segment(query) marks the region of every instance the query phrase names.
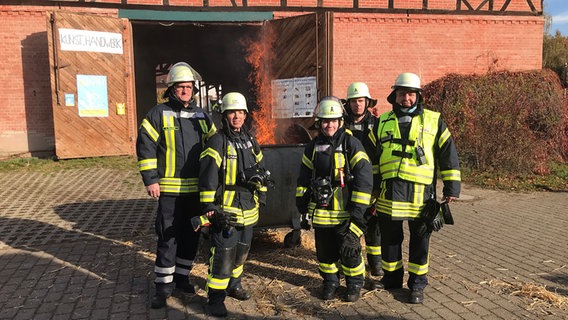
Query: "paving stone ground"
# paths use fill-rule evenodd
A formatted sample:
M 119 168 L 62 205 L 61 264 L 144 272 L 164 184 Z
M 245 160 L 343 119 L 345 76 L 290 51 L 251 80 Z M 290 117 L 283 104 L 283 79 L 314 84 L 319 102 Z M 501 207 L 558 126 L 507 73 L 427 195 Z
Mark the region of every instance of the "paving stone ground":
M 568 319 L 568 193 L 558 192 L 508 193 L 463 186 L 463 198 L 451 207 L 457 224 L 445 227 L 432 237 L 429 279 L 425 302 L 420 305 L 406 304 L 408 289 L 389 291 L 363 291 L 362 299 L 354 303 L 343 302 L 340 298 L 325 302 L 319 299 L 320 280 L 313 250 L 313 233 L 304 232 L 302 248 L 286 249 L 277 238 L 288 230 L 258 231 L 245 271 L 244 284 L 254 294 L 251 300 L 242 303 L 228 297 L 229 319 Z M 0 172 L 4 187 L 0 192 L 0 319 L 209 319 L 204 308 L 205 294 L 202 289 L 197 295 L 187 295 L 177 292 L 169 299 L 167 309 L 151 310 L 148 302 L 153 293 L 153 264 L 155 240 L 153 225 L 156 202 L 145 195 L 138 173 L 95 168 L 87 170 L 78 169 L 50 172 Z M 202 253 L 192 273 L 192 279 L 204 288 L 206 265 Z M 529 295 L 526 288 L 544 288 L 565 305 L 555 306 L 552 300 Z

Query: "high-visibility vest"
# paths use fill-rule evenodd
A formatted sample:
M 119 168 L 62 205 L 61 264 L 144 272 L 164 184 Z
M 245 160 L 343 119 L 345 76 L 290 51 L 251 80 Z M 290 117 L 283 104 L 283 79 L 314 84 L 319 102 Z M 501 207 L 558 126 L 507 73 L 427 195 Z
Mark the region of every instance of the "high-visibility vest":
M 377 142 L 380 146 L 381 151 L 379 161 L 379 168 L 382 179 L 399 178 L 405 180 L 427 185 L 433 182 L 435 171 L 434 147 L 436 142 L 436 138 L 440 113 L 425 109 L 422 115 L 412 117 L 408 139 L 402 139 L 400 133 L 398 119 L 393 112 L 383 114 L 379 119 L 377 131 Z M 420 163 L 417 152 L 419 146 L 423 151 L 425 163 Z

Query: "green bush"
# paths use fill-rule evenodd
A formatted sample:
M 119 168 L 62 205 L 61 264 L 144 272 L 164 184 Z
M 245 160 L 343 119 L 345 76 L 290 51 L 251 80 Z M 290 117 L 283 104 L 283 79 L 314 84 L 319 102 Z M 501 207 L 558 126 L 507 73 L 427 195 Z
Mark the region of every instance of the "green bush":
M 568 159 L 568 121 L 567 102 L 557 74 L 549 69 L 530 72 L 496 72 L 483 75 L 464 75 L 450 74 L 427 85 L 423 91 L 427 108 L 441 112 L 444 120 L 448 126 L 456 142 L 463 166 L 477 170 L 506 173 L 527 174 L 531 173 L 546 174 L 550 171 L 548 164 L 554 160 Z

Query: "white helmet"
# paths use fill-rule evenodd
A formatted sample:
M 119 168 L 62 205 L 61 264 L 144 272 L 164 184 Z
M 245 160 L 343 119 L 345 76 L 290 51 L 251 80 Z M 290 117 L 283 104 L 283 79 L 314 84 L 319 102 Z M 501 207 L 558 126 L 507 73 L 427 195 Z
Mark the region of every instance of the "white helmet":
M 169 72 L 167 79 L 167 86 L 170 87 L 174 84 L 180 82 L 194 82 L 195 85 L 196 78 L 191 67 L 187 63 L 183 62 L 178 62 L 172 66 Z
M 420 79 L 416 74 L 408 72 L 401 74 L 397 77 L 393 86 L 392 85 L 392 89 L 403 88 L 408 88 L 412 89 L 421 90 L 421 86 Z
M 237 92 L 230 92 L 226 94 L 225 94 L 223 98 L 222 97 L 221 112 L 222 113 L 229 110 L 243 110 L 248 113 L 248 110 L 245 97 L 241 93 Z
M 355 98 L 359 98 L 364 97 L 370 99 L 371 99 L 368 86 L 365 83 L 361 82 L 355 82 L 351 84 L 350 84 L 347 91 L 347 100 Z
M 316 120 L 325 119 L 330 119 L 343 118 L 344 113 L 344 109 L 339 98 L 332 96 L 327 96 L 322 98 L 316 108 L 315 114 Z

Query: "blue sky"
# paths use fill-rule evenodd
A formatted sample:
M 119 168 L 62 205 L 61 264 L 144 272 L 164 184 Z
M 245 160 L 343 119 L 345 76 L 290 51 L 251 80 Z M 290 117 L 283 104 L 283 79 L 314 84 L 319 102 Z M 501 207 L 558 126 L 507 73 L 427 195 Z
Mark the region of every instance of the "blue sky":
M 553 35 L 556 33 L 556 30 L 559 30 L 563 36 L 568 36 L 568 0 L 544 0 L 544 12 L 552 17 L 552 24 L 550 30 L 550 34 Z

